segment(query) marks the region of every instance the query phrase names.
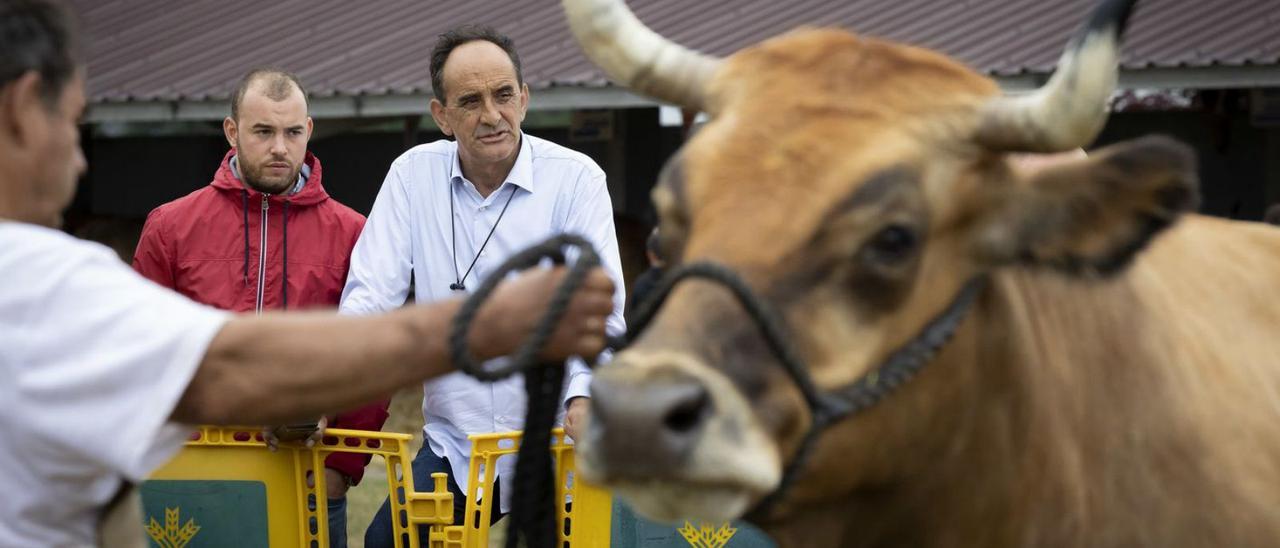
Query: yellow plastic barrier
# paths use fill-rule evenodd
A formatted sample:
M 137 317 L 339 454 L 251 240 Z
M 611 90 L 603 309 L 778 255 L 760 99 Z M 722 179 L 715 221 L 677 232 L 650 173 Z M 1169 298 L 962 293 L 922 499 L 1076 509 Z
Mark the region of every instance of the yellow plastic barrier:
M 409 526 L 393 519 L 397 542 L 407 534 L 409 548 L 419 548 L 415 524 L 430 524 L 436 529 L 452 521 L 452 496 L 444 487 L 444 476 L 437 478 L 434 492 L 418 493 L 414 491 L 408 446 L 412 436 L 404 434 L 328 429 L 323 441 L 308 449 L 300 443 L 282 443 L 278 452 L 268 452 L 257 427 L 205 427 L 200 428 L 177 456 L 153 475 L 150 480 L 179 480 L 190 482 L 242 481 L 262 485 L 266 501 L 265 537 L 269 546 L 297 546 L 306 548 L 328 546 L 327 511 L 323 463 L 328 454 L 335 452 L 362 453 L 382 456 L 386 465 L 390 493 L 407 493 L 405 502 L 392 496 L 393 516 L 405 509 Z M 182 547 L 201 531 L 200 519 L 188 517 L 184 526 L 182 509 L 165 506 L 163 524 L 153 515 L 144 518 L 148 534 L 161 546 Z M 308 476 L 315 477 L 314 485 L 308 486 Z M 144 503 L 147 498 L 147 485 L 144 485 Z
M 257 427 L 205 427 L 201 427 L 175 458 L 155 473 L 144 487 L 144 502 L 149 496 L 161 498 L 155 511 L 144 517 L 147 533 L 161 546 L 180 548 L 199 535 L 210 516 L 192 516 L 191 509 L 168 506 L 164 496 L 190 495 L 190 488 L 148 495 L 148 486 L 167 482 L 192 483 L 240 482 L 252 485 L 267 511 L 262 524 L 266 531 L 246 531 L 243 518 L 222 527 L 253 535 L 271 547 L 297 546 L 307 548 L 328 546 L 324 459 L 332 452 L 364 453 L 384 457 L 396 547 L 401 548 L 482 548 L 488 545 L 492 497 L 478 497 L 479 488 L 492 493 L 494 477 L 490 473 L 499 457 L 516 453 L 520 439 L 520 432 L 474 436 L 464 524 L 452 524 L 453 495 L 446 490 L 446 474 L 434 474 L 431 492 L 417 492 L 414 488 L 409 450 L 410 435 L 404 434 L 328 429 L 323 441 L 310 449 L 299 443 L 282 443 L 275 454 L 266 450 Z M 572 446 L 564 443 L 562 431 L 555 431 L 552 450 L 558 478 L 557 499 L 574 503 L 558 507 L 560 547 L 593 547 L 609 545 L 612 500 L 607 492 L 572 480 L 574 457 Z M 417 524 L 430 524 L 429 539 L 418 539 Z M 227 531 L 205 530 L 203 536 L 223 538 Z M 204 487 L 195 490 L 199 495 L 219 489 Z M 235 507 L 209 510 L 210 515 Z M 307 477 L 316 478 L 309 487 Z
M 558 547 L 607 547 L 610 543 L 612 499 L 608 492 L 573 479 L 574 461 L 573 446 L 565 443 L 563 431 L 557 428 L 553 431 L 552 450 L 557 480 L 556 500 L 571 504 L 557 504 L 557 512 L 559 540 Z M 521 438 L 521 432 L 504 433 L 470 436 L 472 448 L 466 494 L 466 510 L 463 524 L 443 527 L 447 547 L 484 548 L 488 546 L 493 497 L 480 497 L 480 488 L 485 493 L 492 493 L 495 476 L 488 472 L 494 470 L 499 457 L 513 455 L 518 451 Z

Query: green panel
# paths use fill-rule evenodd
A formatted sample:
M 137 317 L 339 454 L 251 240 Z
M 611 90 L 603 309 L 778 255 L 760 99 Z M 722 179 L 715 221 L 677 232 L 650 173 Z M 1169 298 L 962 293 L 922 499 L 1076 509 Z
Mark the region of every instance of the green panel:
M 190 548 L 210 547 L 268 548 L 268 517 L 266 489 L 262 482 L 221 480 L 151 480 L 143 483 L 141 489 L 144 511 L 144 527 L 153 520 L 161 527 L 166 527 L 166 509 L 178 509 L 177 520 L 171 524 L 179 529 L 187 525 L 190 519 L 199 528 L 186 546 Z M 151 547 L 159 546 L 154 539 L 150 539 Z
M 637 515 L 615 498 L 612 513 L 611 546 L 615 548 L 688 548 L 692 545 L 681 535 L 679 526 L 660 524 L 645 520 Z M 774 544 L 769 538 L 756 528 L 744 522 L 733 522 L 730 527 L 737 529 L 722 547 L 729 548 L 774 548 Z M 693 526 L 700 527 L 699 523 Z

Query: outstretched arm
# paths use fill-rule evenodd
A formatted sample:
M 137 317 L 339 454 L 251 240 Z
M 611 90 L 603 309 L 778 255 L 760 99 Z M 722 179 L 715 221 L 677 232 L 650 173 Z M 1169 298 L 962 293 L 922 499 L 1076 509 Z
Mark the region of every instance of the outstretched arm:
M 320 313 L 283 313 L 238 317 L 228 322 L 213 339 L 193 379 L 171 416 L 183 423 L 240 424 L 277 424 L 346 409 L 387 396 L 401 387 L 452 371 L 447 344 L 451 321 L 462 303 L 459 299 L 400 309 L 384 315 L 357 317 Z M 479 311 L 469 338 L 472 351 L 479 359 L 511 354 L 545 311 L 554 287 L 564 278 L 564 269 L 533 271 L 503 285 Z M 578 290 L 542 357 L 556 361 L 572 355 L 594 356 L 603 348 L 605 320 L 612 310 L 613 284 L 603 271 L 596 268 Z

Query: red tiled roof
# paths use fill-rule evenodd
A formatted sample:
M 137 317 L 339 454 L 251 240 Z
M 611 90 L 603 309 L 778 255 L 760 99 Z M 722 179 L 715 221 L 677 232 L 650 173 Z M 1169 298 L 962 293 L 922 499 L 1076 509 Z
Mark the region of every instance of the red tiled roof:
M 89 89 L 92 102 L 224 99 L 237 78 L 251 66 L 275 64 L 297 72 L 314 96 L 424 93 L 429 90 L 428 55 L 437 33 L 462 23 L 487 23 L 512 36 L 522 56 L 526 78 L 535 89 L 563 85 L 596 86 L 607 84 L 602 74 L 583 57 L 567 28 L 557 0 L 435 2 L 423 0 L 277 0 L 270 2 L 243 0 L 72 0 L 89 36 Z M 802 25 L 835 26 L 944 51 L 989 74 L 1000 76 L 1050 72 L 1070 35 L 1094 4 L 1094 0 L 696 0 L 631 0 L 630 5 L 641 20 L 661 34 L 697 50 L 722 55 Z M 1147 0 L 1140 2 L 1132 20 L 1122 62 L 1127 69 L 1280 64 L 1280 4 L 1275 0 Z

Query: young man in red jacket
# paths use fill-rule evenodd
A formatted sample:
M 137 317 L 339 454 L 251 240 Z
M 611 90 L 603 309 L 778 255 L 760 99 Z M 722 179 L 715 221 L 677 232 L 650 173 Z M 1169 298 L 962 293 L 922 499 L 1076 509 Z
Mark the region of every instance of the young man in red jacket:
M 231 147 L 210 185 L 153 210 L 147 218 L 133 261 L 135 271 L 200 303 L 238 312 L 337 306 L 345 282 L 351 250 L 365 222 L 363 216 L 328 196 L 323 187 L 320 161 L 306 149 L 312 129 L 304 90 L 295 75 L 275 69 L 256 69 L 243 77 L 232 98 L 232 116 L 224 120 L 224 131 Z M 365 455 L 334 453 L 326 461 L 331 546 L 346 546 L 345 495 L 347 488 L 360 480 L 369 458 Z M 343 413 L 326 422 L 329 427 L 379 431 L 387 416 L 385 400 Z

